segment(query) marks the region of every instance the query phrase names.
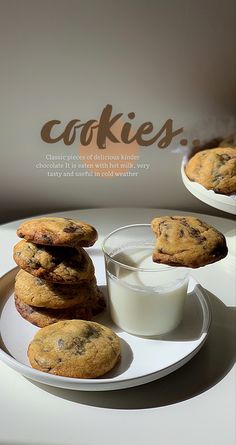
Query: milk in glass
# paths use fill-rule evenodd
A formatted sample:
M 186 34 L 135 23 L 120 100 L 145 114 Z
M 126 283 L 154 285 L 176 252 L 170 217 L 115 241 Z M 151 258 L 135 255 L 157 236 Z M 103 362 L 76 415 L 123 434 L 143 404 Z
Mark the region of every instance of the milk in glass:
M 188 281 L 186 269 L 157 264 L 152 261 L 153 245 L 133 246 L 128 246 L 119 251 L 114 252 L 111 257 L 106 259 L 107 279 L 109 298 L 109 307 L 111 316 L 115 324 L 124 330 L 134 335 L 147 336 L 155 336 L 169 332 L 178 326 L 182 319 L 184 304 L 186 298 L 187 292 Z

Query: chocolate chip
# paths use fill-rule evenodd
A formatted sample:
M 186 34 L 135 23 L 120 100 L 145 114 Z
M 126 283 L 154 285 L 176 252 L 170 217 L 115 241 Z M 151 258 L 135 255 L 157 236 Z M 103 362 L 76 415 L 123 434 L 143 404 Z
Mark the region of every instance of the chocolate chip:
M 31 259 L 27 259 L 26 264 L 27 262 L 27 265 L 34 267 L 36 267 L 36 263 Z
M 184 220 L 183 218 L 182 223 L 188 230 L 190 236 L 194 238 L 200 243 L 201 243 L 207 239 L 203 236 L 201 236 L 201 234 L 199 230 L 192 227 L 188 224 L 186 220 Z
M 39 278 L 35 278 L 37 279 L 35 280 L 38 285 L 44 285 L 45 283 L 45 281 Z
M 220 243 L 218 243 L 212 250 L 210 253 L 214 258 L 217 258 L 222 256 L 222 244 Z
M 74 346 L 73 350 L 74 354 L 83 355 L 85 352 L 85 346 L 86 340 L 82 338 L 77 337 L 73 339 Z
M 206 238 L 203 236 L 201 236 L 200 232 L 192 228 L 190 231 L 190 235 L 200 244 L 204 242 L 205 240 L 206 242 Z
M 224 179 L 224 176 L 219 174 L 220 175 L 215 175 L 213 179 L 214 183 L 216 182 L 217 184 L 214 186 L 218 185 L 219 182 L 223 179 Z
M 87 326 L 85 331 L 84 334 L 86 338 L 87 339 L 94 338 L 98 338 L 100 335 L 100 333 L 97 328 L 96 328 L 92 326 Z
M 204 229 L 206 230 L 204 231 L 208 231 L 209 230 L 209 226 L 205 223 L 198 219 L 197 219 L 199 226 L 203 228 Z
M 189 227 L 189 232 L 191 236 L 195 237 L 199 236 L 199 231 L 193 228 Z
M 180 229 L 179 233 L 179 237 L 182 238 L 184 236 L 184 232 L 183 229 Z
M 57 345 L 59 349 L 63 349 L 65 344 L 64 340 L 61 338 L 60 338 L 57 343 Z
M 231 159 L 229 155 L 225 154 L 222 154 L 220 157 L 221 161 L 226 161 L 226 162 Z
M 76 232 L 77 228 L 78 227 L 73 226 L 69 226 L 63 229 L 63 231 L 67 233 L 72 233 Z
M 47 234 L 42 234 L 41 238 L 43 239 L 41 240 L 48 242 L 48 243 L 52 243 L 53 241 L 51 237 L 52 236 L 50 236 Z

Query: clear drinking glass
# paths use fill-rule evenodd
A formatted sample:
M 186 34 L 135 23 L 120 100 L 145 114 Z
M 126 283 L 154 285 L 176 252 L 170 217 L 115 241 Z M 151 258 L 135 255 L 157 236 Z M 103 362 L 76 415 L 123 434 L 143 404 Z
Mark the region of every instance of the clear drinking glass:
M 142 336 L 155 336 L 169 332 L 176 328 L 183 318 L 183 310 L 187 292 L 189 272 L 188 268 L 175 267 L 154 263 L 151 257 L 156 243 L 156 239 L 149 224 L 136 224 L 119 228 L 108 235 L 103 242 L 103 250 L 105 258 L 110 314 L 114 323 L 124 330 L 132 334 Z

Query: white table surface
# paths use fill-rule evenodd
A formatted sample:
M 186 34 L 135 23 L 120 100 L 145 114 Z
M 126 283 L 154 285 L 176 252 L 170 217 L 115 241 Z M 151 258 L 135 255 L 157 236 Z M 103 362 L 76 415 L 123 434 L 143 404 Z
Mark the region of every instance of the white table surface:
M 235 308 L 236 284 L 235 275 L 226 258 L 219 262 L 194 271 L 194 275 L 209 292 L 213 318 L 208 338 L 202 349 L 191 361 L 175 372 L 157 381 L 135 388 L 106 392 L 84 392 L 59 389 L 31 382 L 0 361 L 0 445 L 7 445 L 133 445 L 206 445 L 235 445 L 236 441 L 235 425 L 236 413 L 236 378 L 234 365 L 235 357 Z M 134 209 L 99 209 L 62 212 L 56 215 L 76 216 L 96 226 L 100 235 L 97 245 L 99 247 L 102 238 L 110 231 L 122 225 L 134 223 L 148 223 L 155 216 L 169 214 L 180 214 L 184 212 L 155 209 Z M 15 266 L 12 257 L 12 247 L 18 241 L 15 231 L 20 221 L 0 226 L 0 272 L 1 276 Z M 204 215 L 200 217 L 226 234 L 235 228 L 235 221 Z

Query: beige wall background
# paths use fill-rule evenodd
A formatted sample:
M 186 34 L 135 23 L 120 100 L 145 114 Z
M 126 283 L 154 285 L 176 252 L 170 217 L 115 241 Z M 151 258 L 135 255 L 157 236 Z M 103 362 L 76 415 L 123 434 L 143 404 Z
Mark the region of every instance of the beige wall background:
M 187 135 L 192 132 L 202 139 L 228 132 L 232 118 L 235 114 L 236 36 L 235 29 L 236 13 L 234 0 L 217 1 L 211 0 L 58 0 L 0 0 L 0 71 L 1 75 L 0 94 L 0 126 L 1 174 L 0 178 L 1 222 L 43 212 L 77 208 L 121 206 L 160 207 L 214 213 L 218 213 L 190 195 L 181 182 L 180 169 L 182 154 L 172 152 L 178 145 L 178 141 L 166 150 L 158 150 L 155 146 L 140 150 L 142 161 L 152 164 L 149 170 L 134 178 L 103 179 L 94 177 L 68 178 L 49 178 L 42 171 L 35 168 L 36 163 L 42 161 L 44 154 L 78 154 L 77 143 L 68 148 L 61 143 L 48 146 L 40 138 L 41 126 L 49 119 L 59 119 L 66 123 L 73 118 L 79 118 L 84 121 L 98 116 L 105 104 L 112 104 L 115 112 L 135 111 L 137 125 L 150 119 L 157 129 L 170 116 L 177 127 L 184 126 Z

